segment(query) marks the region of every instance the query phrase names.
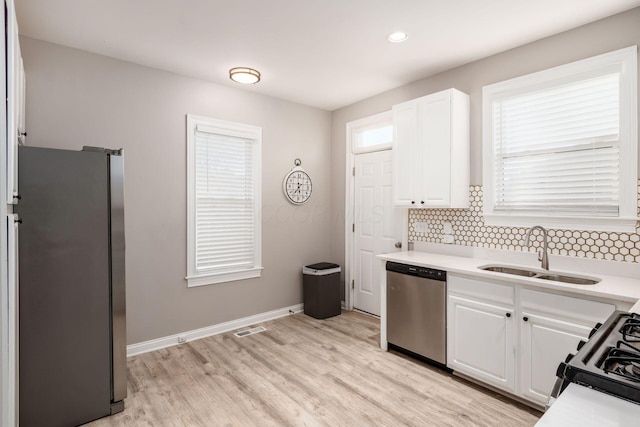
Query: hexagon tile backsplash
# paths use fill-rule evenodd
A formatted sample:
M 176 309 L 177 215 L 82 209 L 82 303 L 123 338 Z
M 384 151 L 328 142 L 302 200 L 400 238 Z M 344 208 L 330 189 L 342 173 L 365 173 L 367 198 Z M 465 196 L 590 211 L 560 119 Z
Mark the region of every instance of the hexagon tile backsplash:
M 531 236 L 531 245 L 528 249 L 524 245 L 525 235 L 528 229 L 519 227 L 501 227 L 485 225 L 482 216 L 482 186 L 473 184 L 470 188 L 471 205 L 469 209 L 409 209 L 409 241 L 441 243 L 444 222 L 450 222 L 453 228 L 454 244 L 458 245 L 533 252 L 537 251 L 543 244 L 542 235 L 537 232 Z M 588 258 L 640 263 L 640 227 L 636 227 L 636 233 L 603 232 L 560 229 L 548 229 L 549 254 L 553 254 Z M 428 223 L 428 231 L 424 233 L 415 231 L 414 223 L 419 221 Z M 638 186 L 638 213 L 640 216 L 640 180 Z

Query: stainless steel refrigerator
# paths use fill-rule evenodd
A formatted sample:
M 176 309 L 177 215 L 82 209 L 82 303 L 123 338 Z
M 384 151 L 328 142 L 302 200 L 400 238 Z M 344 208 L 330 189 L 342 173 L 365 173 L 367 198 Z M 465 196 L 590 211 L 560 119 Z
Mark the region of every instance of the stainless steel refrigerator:
M 73 426 L 122 411 L 126 394 L 125 260 L 122 151 L 89 147 L 76 151 L 20 146 L 18 159 L 19 202 L 13 211 L 19 214 L 19 422 L 21 427 Z

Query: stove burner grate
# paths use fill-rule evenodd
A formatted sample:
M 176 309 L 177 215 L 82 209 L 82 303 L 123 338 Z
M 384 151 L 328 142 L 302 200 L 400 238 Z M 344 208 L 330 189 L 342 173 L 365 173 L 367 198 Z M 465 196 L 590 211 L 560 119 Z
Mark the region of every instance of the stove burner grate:
M 620 330 L 621 334 L 622 334 L 623 340 L 630 342 L 640 342 L 640 319 L 630 319 L 623 324 Z
M 637 354 L 640 358 L 640 346 L 639 346 L 634 342 L 630 342 L 622 340 L 618 340 L 615 348 L 626 350 L 632 353 Z
M 629 364 L 625 366 L 625 372 L 629 375 L 634 376 L 640 378 L 640 362 L 636 362 L 632 361 Z
M 640 382 L 640 354 L 636 351 L 630 351 L 618 348 L 613 348 L 609 350 L 608 354 L 603 363 L 603 370 L 607 373 L 619 375 L 629 380 L 636 382 Z

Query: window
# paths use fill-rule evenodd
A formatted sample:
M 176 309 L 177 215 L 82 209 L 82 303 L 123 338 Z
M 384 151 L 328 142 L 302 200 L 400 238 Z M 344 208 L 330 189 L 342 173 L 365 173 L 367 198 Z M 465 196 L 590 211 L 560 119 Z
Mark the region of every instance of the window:
M 507 225 L 528 226 L 539 224 L 551 227 L 622 231 L 634 231 L 637 219 L 637 62 L 635 46 L 492 85 L 483 87 L 483 148 L 484 214 L 487 225 Z
M 369 152 L 387 150 L 392 148 L 393 138 L 393 131 L 392 116 L 390 112 L 386 112 L 363 119 L 348 123 L 347 127 L 350 134 L 348 137 L 352 140 L 352 151 L 355 155 Z
M 187 115 L 188 181 L 187 259 L 188 265 L 188 287 L 259 277 L 261 272 L 261 227 L 259 216 L 261 205 L 261 128 L 191 115 Z

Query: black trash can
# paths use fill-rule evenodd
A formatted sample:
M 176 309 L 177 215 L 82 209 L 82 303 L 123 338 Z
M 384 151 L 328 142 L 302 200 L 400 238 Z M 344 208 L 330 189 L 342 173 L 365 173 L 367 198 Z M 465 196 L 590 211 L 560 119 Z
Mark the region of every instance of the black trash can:
M 324 319 L 341 314 L 340 287 L 340 274 L 341 270 L 339 264 L 325 262 L 309 265 L 303 267 L 303 292 L 304 312 L 305 314 L 318 319 Z

